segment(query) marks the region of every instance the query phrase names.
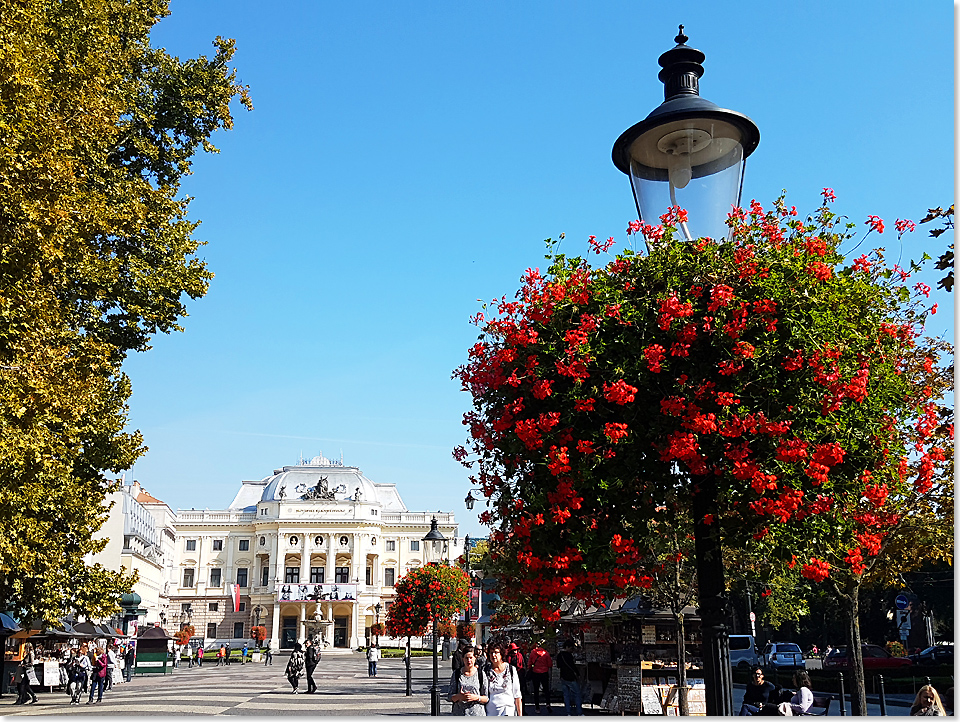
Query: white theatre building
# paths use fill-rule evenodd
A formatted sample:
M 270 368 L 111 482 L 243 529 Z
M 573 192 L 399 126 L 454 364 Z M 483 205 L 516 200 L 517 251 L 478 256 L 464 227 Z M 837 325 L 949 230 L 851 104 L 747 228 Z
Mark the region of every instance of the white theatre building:
M 244 481 L 232 503 L 225 510 L 178 510 L 175 522 L 175 556 L 167 598 L 166 628 L 171 632 L 189 622 L 207 646 L 219 641 L 237 647 L 250 640 L 250 628 L 257 623 L 265 627 L 274 649 L 292 647 L 295 642 L 316 635 L 333 647 L 355 647 L 365 644 L 374 621 L 383 622 L 393 597 L 395 581 L 411 569 L 432 561 L 455 560 L 464 550 L 453 513 L 408 512 L 394 484 L 376 483 L 365 477 L 358 468 L 319 457 L 273 471 L 273 475 L 258 481 Z M 446 541 L 437 549 L 422 540 L 435 518 Z

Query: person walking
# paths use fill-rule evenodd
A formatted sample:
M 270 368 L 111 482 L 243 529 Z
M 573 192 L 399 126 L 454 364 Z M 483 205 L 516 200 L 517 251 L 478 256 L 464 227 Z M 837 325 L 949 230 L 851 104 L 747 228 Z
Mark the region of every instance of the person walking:
M 199 644 L 197 652 L 197 659 L 198 667 L 202 669 L 202 665 L 204 656 L 204 647 Z
M 523 704 L 518 675 L 516 669 L 505 660 L 507 650 L 503 644 L 493 644 L 488 646 L 489 667 L 484 670 L 488 681 L 489 699 L 485 706 L 487 716 L 522 716 L 523 710 Z
M 507 662 L 517 670 L 518 677 L 522 694 L 525 699 L 527 685 L 526 682 L 527 675 L 526 662 L 524 655 L 516 643 L 510 643 L 507 658 Z
M 97 703 L 101 702 L 105 686 L 105 681 L 108 662 L 106 652 L 95 650 L 91 652 L 93 658 L 92 663 L 92 671 L 89 697 L 86 704 L 93 704 L 95 693 L 97 696 Z
M 66 668 L 67 669 L 68 683 L 67 690 L 71 697 L 71 705 L 79 705 L 83 689 L 85 673 L 80 662 L 81 656 L 75 653 L 71 649 L 71 655 Z
M 135 645 L 133 642 L 128 642 L 124 656 L 125 670 L 125 677 L 127 682 L 130 683 L 136 660 Z
M 225 649 L 224 645 L 221 645 L 217 652 L 217 662 L 216 666 L 220 667 L 224 665 Z
M 229 665 L 231 658 L 231 646 L 228 642 L 225 646 L 225 653 L 224 664 Z
M 573 655 L 574 642 L 569 639 L 564 642 L 562 651 L 557 655 L 556 664 L 560 675 L 560 679 L 563 696 L 565 711 L 568 716 L 582 716 L 582 698 L 578 672 Z
M 264 661 L 264 665 L 273 665 L 273 657 L 271 645 L 271 641 L 269 639 L 266 644 L 265 650 Z
M 462 668 L 463 664 L 462 660 L 463 652 L 467 646 L 466 640 L 460 639 L 458 642 L 457 648 L 451 656 L 451 662 L 452 670 L 455 672 Z
M 453 702 L 452 714 L 456 716 L 486 716 L 486 705 L 489 700 L 489 685 L 483 671 L 477 668 L 474 647 L 466 646 L 462 651 L 462 668 L 453 671 L 450 683 L 448 697 L 449 701 Z
M 550 655 L 543 647 L 543 640 L 540 640 L 531 651 L 529 657 L 530 674 L 532 678 L 535 710 L 540 712 L 540 690 L 543 690 L 545 704 L 549 715 L 551 710 L 550 699 L 550 672 L 553 665 L 553 661 Z
M 82 671 L 81 686 L 81 694 L 87 693 L 93 668 L 92 659 L 87 644 L 85 643 L 81 645 L 79 652 L 78 665 Z
M 306 643 L 305 661 L 305 666 L 307 686 L 307 694 L 315 693 L 317 686 L 313 677 L 314 672 L 320 660 L 320 653 L 315 641 L 308 640 Z
M 35 657 L 34 648 L 32 643 L 26 642 L 24 653 L 18 671 L 22 674 L 18 688 L 18 698 L 15 704 L 26 704 L 29 698 L 31 704 L 37 703 L 37 697 L 31 686 L 32 682 L 31 677 L 35 678 L 35 669 L 34 671 Z
M 298 687 L 300 678 L 304 676 L 305 670 L 305 661 L 302 647 L 299 643 L 295 643 L 293 651 L 286 667 L 285 672 L 288 680 L 292 686 L 294 695 L 299 693 Z
M 106 654 L 107 654 L 107 668 L 105 678 L 105 690 L 112 690 L 114 673 L 117 666 L 117 659 L 115 650 L 113 646 L 108 646 Z
M 241 664 L 244 665 L 247 663 L 248 649 L 248 644 L 244 643 L 241 653 Z
M 174 653 L 173 665 L 174 669 L 178 669 L 181 657 L 181 647 L 179 644 L 175 644 Z
M 379 661 L 381 654 L 377 644 L 373 642 L 367 650 L 366 655 L 368 663 L 368 677 L 377 677 L 377 662 Z

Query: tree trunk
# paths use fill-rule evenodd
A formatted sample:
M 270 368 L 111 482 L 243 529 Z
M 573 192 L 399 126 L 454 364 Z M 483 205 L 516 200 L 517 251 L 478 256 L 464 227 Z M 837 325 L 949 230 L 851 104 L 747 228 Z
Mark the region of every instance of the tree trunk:
M 854 584 L 844 598 L 844 607 L 848 618 L 847 651 L 848 669 L 850 679 L 851 715 L 866 716 L 867 712 L 865 682 L 859 622 L 859 585 Z
M 685 635 L 684 616 L 681 608 L 674 610 L 677 632 L 678 676 L 678 685 L 679 716 L 683 717 L 688 716 L 687 681 L 687 675 L 685 665 Z

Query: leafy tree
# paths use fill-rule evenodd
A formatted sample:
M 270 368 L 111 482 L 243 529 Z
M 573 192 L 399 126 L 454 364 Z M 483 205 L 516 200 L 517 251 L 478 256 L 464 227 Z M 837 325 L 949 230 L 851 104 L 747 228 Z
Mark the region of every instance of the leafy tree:
M 251 637 L 256 643 L 256 647 L 259 649 L 267 636 L 267 631 L 266 627 L 261 625 L 262 626 L 253 626 L 251 629 Z
M 557 253 L 546 275 L 528 269 L 515 300 L 494 300 L 492 318 L 475 317 L 483 332 L 457 374 L 475 406 L 464 418 L 472 439 L 454 455 L 479 471 L 471 479 L 489 500 L 481 520 L 493 526 L 490 557 L 504 597 L 537 607 L 544 621 L 558 619 L 557 601 L 567 595 L 589 600 L 653 586 L 653 577 L 637 560 L 656 529 L 670 526 L 677 512 L 664 499 L 674 499 L 689 515 L 694 531 L 701 609 L 723 608 L 723 583 L 707 585 L 702 574 L 726 547 L 747 549 L 772 569 L 792 568 L 815 583 L 856 570 L 861 560 L 848 550 L 885 540 L 908 509 L 930 494 L 931 461 L 944 456 L 924 438 L 916 476 L 911 474 L 905 430 L 927 411 L 916 393 L 924 387 L 908 359 L 926 314 L 921 283 L 913 294 L 905 283 L 912 269 L 882 269 L 882 253 L 864 254 L 847 267 L 838 248 L 852 233 L 830 209 L 833 192 L 825 188 L 823 207 L 803 221 L 779 198 L 770 210 L 755 202 L 730 216 L 730 241 L 677 242 L 674 235 L 686 212 L 675 207 L 662 217 L 661 227 L 632 222 L 630 233 L 643 232 L 649 253 L 625 250 L 601 268 Z M 883 232 L 882 219 L 869 217 L 870 232 Z M 613 245 L 590 240 L 598 254 Z M 875 505 L 882 495 L 895 509 Z
M 178 631 L 174 632 L 173 637 L 177 645 L 182 646 L 186 646 L 189 642 L 189 641 L 195 633 L 195 628 L 191 625 L 185 625 Z
M 28 1 L 6 5 L 0 18 L 0 293 L 0 513 L 5 523 L 0 545 L 0 607 L 20 611 L 25 619 L 53 620 L 70 611 L 100 617 L 118 610 L 118 596 L 130 588 L 135 577 L 84 563 L 84 556 L 104 548 L 92 538 L 106 518 L 105 495 L 118 487 L 110 476 L 130 467 L 144 450 L 140 433 L 125 431 L 130 384 L 120 367 L 128 352 L 146 350 L 154 333 L 179 330 L 178 320 L 185 315 L 184 299 L 203 296 L 212 275 L 195 255 L 199 245 L 180 185 L 198 148 L 215 151 L 208 139 L 216 129 L 233 127 L 229 105 L 236 96 L 249 106 L 247 94 L 228 67 L 234 43 L 217 38 L 214 56 L 183 61 L 149 45 L 149 30 L 168 13 L 166 0 L 92 0 L 81 4 Z
M 930 222 L 942 218 L 942 226 L 929 231 L 929 235 L 934 238 L 938 238 L 945 233 L 954 229 L 954 205 L 945 210 L 940 207 L 929 209 L 927 215 L 919 221 L 921 224 Z M 951 242 L 944 253 L 939 256 L 935 265 L 936 270 L 947 270 L 948 272 L 938 283 L 938 287 L 942 288 L 949 292 L 953 291 L 954 279 L 954 243 Z

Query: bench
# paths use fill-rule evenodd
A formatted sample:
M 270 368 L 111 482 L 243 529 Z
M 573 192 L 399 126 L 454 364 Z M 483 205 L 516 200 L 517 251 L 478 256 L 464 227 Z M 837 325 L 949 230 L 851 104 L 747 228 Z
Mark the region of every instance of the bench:
M 810 716 L 828 715 L 833 697 L 814 695 L 814 700 L 811 708 L 803 715 Z

